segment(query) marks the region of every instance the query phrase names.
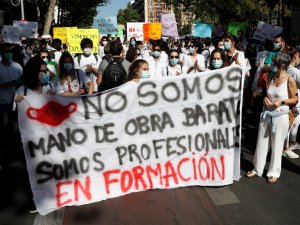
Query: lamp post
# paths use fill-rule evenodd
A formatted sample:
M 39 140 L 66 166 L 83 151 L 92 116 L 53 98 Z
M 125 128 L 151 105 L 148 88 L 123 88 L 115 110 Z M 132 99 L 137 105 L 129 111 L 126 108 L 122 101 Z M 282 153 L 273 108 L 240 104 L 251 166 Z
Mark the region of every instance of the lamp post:
M 21 16 L 22 20 L 25 20 L 24 7 L 24 0 L 20 0 L 21 8 Z

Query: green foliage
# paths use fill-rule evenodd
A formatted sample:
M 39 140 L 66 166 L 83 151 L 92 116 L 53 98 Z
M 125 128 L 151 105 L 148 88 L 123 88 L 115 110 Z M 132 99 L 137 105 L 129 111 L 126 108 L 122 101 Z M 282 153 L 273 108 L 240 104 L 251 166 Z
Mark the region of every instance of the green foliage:
M 173 6 L 176 17 L 179 18 L 186 14 L 190 14 L 193 15 L 193 18 L 189 18 L 190 23 L 194 23 L 195 19 L 205 23 L 218 24 L 218 25 L 227 26 L 229 22 L 234 21 L 241 22 L 245 22 L 249 24 L 256 22 L 260 20 L 269 22 L 269 19 L 276 19 L 278 15 L 277 4 L 279 0 L 238 0 L 240 1 L 232 0 L 188 0 L 190 1 L 182 0 L 165 0 L 166 3 Z M 287 0 L 283 1 L 285 5 L 284 17 L 290 15 L 292 5 L 299 0 Z M 183 25 L 179 24 L 179 28 Z M 180 8 L 182 10 L 176 10 Z
M 110 0 L 60 0 L 58 1 L 58 5 L 62 10 L 62 14 L 59 22 L 61 26 L 70 26 L 85 27 L 89 27 L 91 26 L 93 22 L 93 18 L 97 15 L 97 8 L 98 6 L 102 6 L 107 4 L 110 3 Z
M 128 21 L 129 22 L 143 22 L 143 19 L 141 15 L 129 4 L 128 4 L 126 9 L 120 9 L 118 13 L 117 18 L 119 24 L 122 24 L 126 25 Z

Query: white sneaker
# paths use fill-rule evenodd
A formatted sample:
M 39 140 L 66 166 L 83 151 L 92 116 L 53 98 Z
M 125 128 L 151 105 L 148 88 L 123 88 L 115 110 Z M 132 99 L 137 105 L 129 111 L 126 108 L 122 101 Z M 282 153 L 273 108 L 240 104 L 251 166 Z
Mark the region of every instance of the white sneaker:
M 288 158 L 293 159 L 299 158 L 299 155 L 298 155 L 291 150 L 289 149 L 290 150 L 283 151 L 283 156 Z
M 300 150 L 300 144 L 298 143 L 294 144 L 290 144 L 289 149 L 290 150 Z

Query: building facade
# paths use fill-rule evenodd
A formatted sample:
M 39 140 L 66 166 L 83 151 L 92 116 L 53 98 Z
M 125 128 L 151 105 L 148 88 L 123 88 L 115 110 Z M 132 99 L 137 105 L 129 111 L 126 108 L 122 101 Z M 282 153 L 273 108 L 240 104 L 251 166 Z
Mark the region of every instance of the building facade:
M 163 0 L 136 0 L 131 2 L 131 5 L 139 14 L 144 15 L 144 21 L 147 22 L 159 22 L 160 20 L 160 15 L 166 13 L 170 13 L 172 9 L 168 9 L 167 5 L 165 4 Z

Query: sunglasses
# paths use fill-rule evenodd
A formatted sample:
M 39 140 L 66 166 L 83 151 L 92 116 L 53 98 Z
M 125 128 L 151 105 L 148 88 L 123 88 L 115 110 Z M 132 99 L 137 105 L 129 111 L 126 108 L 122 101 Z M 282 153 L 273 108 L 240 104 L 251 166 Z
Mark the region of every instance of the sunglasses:
M 154 49 L 154 51 L 156 51 L 160 52 L 162 50 L 158 49 Z
M 140 52 L 138 55 L 137 53 L 137 56 L 141 56 Z
M 170 56 L 171 59 L 175 58 L 178 59 L 180 57 L 178 56 Z
M 48 58 L 48 56 L 41 56 L 42 59 Z

